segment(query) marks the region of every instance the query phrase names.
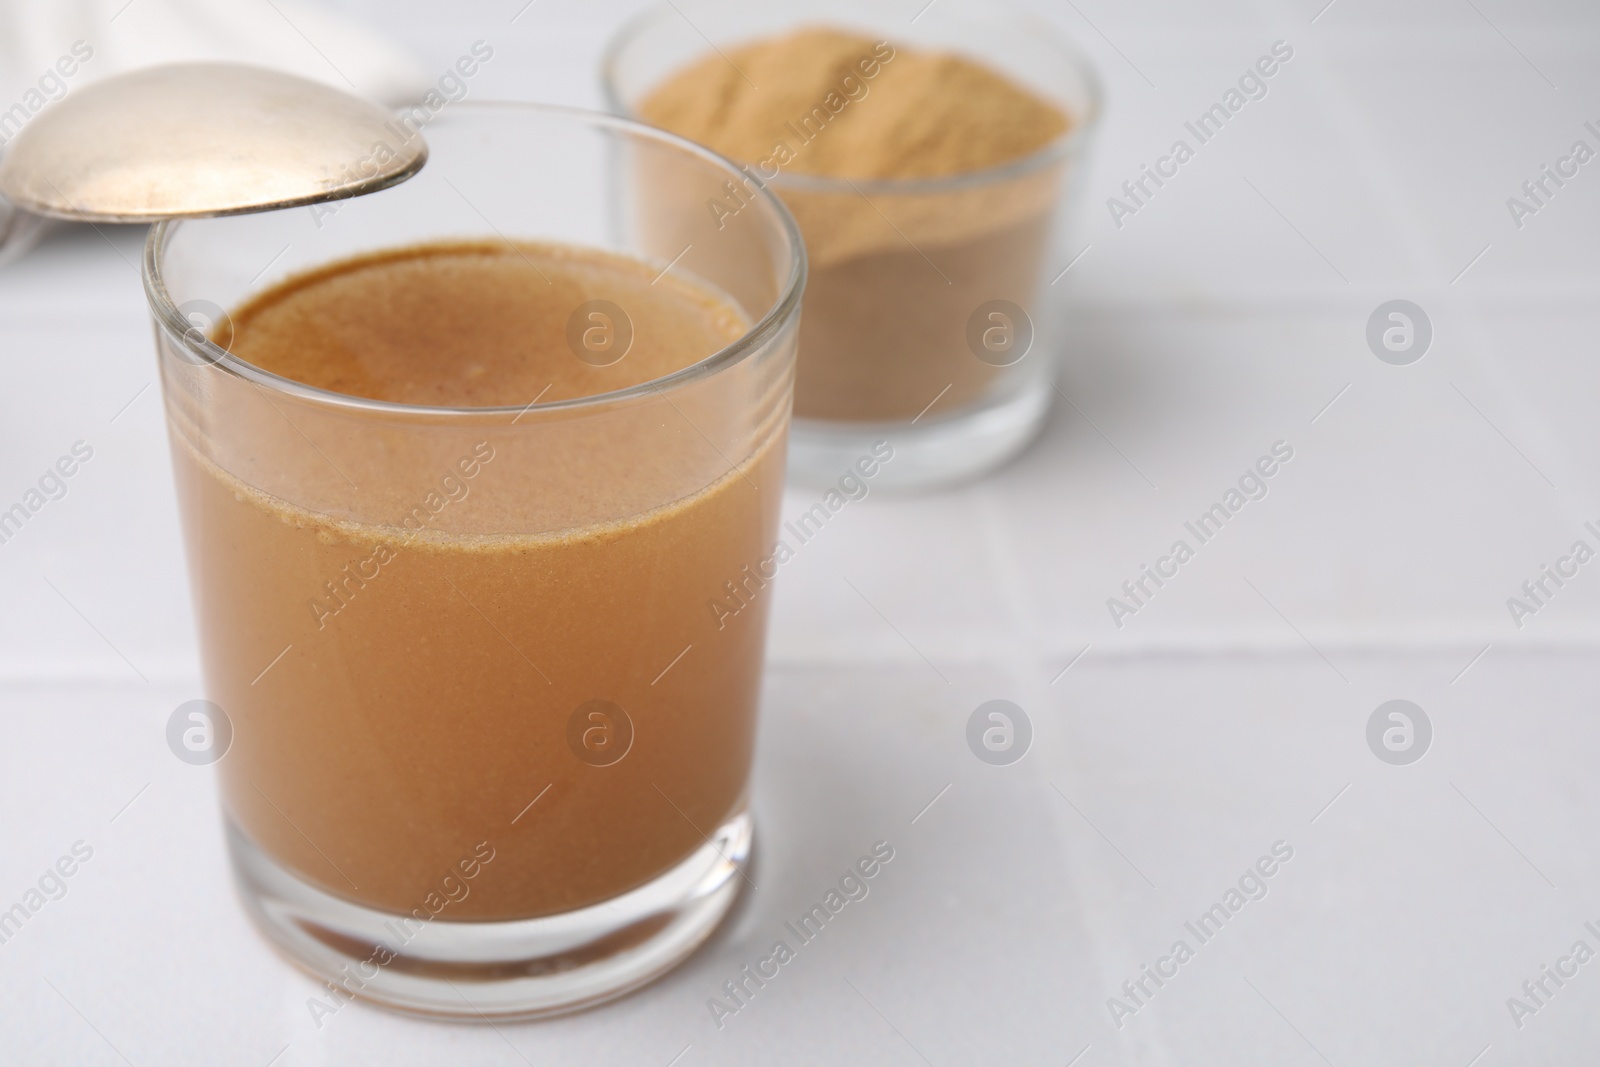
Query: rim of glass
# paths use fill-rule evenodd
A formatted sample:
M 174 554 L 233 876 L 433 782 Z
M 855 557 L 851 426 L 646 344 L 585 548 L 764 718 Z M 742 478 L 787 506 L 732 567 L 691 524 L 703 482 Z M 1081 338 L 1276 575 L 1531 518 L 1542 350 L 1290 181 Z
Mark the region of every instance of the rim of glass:
M 756 164 L 734 163 L 764 191 L 768 185 L 810 192 L 853 193 L 872 192 L 903 195 L 949 193 L 1016 179 L 1052 165 L 1080 151 L 1101 120 L 1104 103 L 1103 84 L 1096 66 L 1074 41 L 1042 17 L 1001 0 L 985 0 L 990 6 L 1051 43 L 1081 78 L 1088 99 L 1081 115 L 1073 114 L 1074 123 L 1064 133 L 1035 152 L 1003 164 L 953 175 L 903 179 L 860 179 L 782 172 L 768 179 L 744 170 Z M 642 121 L 618 90 L 617 77 L 623 51 L 650 30 L 657 20 L 678 14 L 671 2 L 646 8 L 625 22 L 607 44 L 601 62 L 602 91 L 608 108 L 616 115 L 635 121 Z
M 487 417 L 516 413 L 518 419 L 537 412 L 573 411 L 641 400 L 710 377 L 761 350 L 793 316 L 802 299 L 808 268 L 806 248 L 797 224 L 782 200 L 763 188 L 755 192 L 770 209 L 791 249 L 789 276 L 783 280 L 778 297 L 743 335 L 723 348 L 686 367 L 640 384 L 599 394 L 540 403 L 486 407 L 410 404 L 359 397 L 327 390 L 278 375 L 239 358 L 202 335 L 179 311 L 166 285 L 161 263 L 168 243 L 179 226 L 210 221 L 206 219 L 165 219 L 151 226 L 145 244 L 142 275 L 148 306 L 169 339 L 203 362 L 243 380 L 296 397 L 342 408 L 413 416 Z M 627 117 L 579 108 L 515 101 L 462 101 L 441 117 L 446 121 L 463 110 L 479 112 L 514 111 L 584 123 L 677 149 L 737 178 L 744 175 L 736 163 L 695 142 Z

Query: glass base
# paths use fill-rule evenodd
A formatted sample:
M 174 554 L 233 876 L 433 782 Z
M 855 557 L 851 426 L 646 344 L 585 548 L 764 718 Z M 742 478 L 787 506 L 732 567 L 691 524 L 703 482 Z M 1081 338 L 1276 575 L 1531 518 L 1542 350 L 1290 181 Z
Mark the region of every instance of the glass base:
M 1050 381 L 1040 378 L 1006 398 L 923 421 L 874 423 L 825 421 L 795 417 L 790 430 L 788 474 L 791 485 L 812 489 L 832 488 L 862 457 L 870 457 L 875 443 L 888 440 L 895 452 L 870 480 L 871 487 L 893 491 L 937 488 L 972 479 L 1005 463 L 1029 444 L 1043 425 L 1052 403 Z
M 710 936 L 738 897 L 753 843 L 753 820 L 743 810 L 714 833 L 707 844 L 658 878 L 616 898 L 573 912 L 527 920 L 470 922 L 426 921 L 365 908 L 322 891 L 280 866 L 229 822 L 227 836 L 237 884 L 249 914 L 266 937 L 294 963 L 337 988 L 323 990 L 317 1024 L 355 997 L 413 1014 L 464 1019 L 529 1019 L 591 1007 L 644 985 L 679 964 Z

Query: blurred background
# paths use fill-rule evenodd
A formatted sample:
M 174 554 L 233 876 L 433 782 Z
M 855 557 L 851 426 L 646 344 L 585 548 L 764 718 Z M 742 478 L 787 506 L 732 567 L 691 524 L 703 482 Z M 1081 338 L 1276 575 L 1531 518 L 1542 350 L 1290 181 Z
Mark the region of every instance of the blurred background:
M 1600 677 L 1600 564 L 1572 563 L 1576 541 L 1600 551 L 1600 365 L 1592 358 L 1600 315 L 1600 10 L 1576 0 L 1354 0 L 1185 4 L 1147 0 L 1030 0 L 1096 59 L 1109 101 L 1087 177 L 1079 254 L 1057 266 L 1070 334 L 1055 412 L 1040 441 L 1000 472 L 957 490 L 852 503 L 784 569 L 775 600 L 758 766 L 759 888 L 705 951 L 645 992 L 568 1020 L 493 1028 L 427 1024 L 355 1005 L 317 1027 L 304 1005 L 317 986 L 273 957 L 232 900 L 209 772 L 174 761 L 161 732 L 173 707 L 199 695 L 198 661 L 139 264 L 143 230 L 54 226 L 0 268 L 0 512 L 81 441 L 94 453 L 60 494 L 0 544 L 0 910 L 80 839 L 94 849 L 68 890 L 0 949 L 0 1063 L 584 1063 L 1561 1064 L 1593 1062 L 1600 1039 L 1600 965 L 1559 964 L 1580 940 L 1600 952 L 1596 693 Z M 0 4 L 0 121 L 119 69 L 199 55 L 271 63 L 394 103 L 425 93 L 476 40 L 494 48 L 466 95 L 598 106 L 600 50 L 639 3 L 612 0 L 5 2 Z M 877 839 L 897 858 L 815 947 L 720 1029 L 705 1004 Z M 1294 54 L 1254 99 L 1152 195 L 1125 191 L 1277 41 Z M 1161 984 L 1125 991 L 1280 841 L 1294 853 L 1253 901 Z M 1125 591 L 1275 446 L 1293 457 L 1163 586 Z M 1014 701 L 1032 725 L 1025 758 L 997 767 L 968 749 L 967 719 L 989 699 Z M 1380 704 L 1412 701 L 1428 725 L 1403 763 L 1368 731 Z M 1418 330 L 1410 347 L 1383 346 L 1393 300 Z M 42 81 L 79 40 L 93 51 L 73 76 Z M 793 489 L 785 510 L 804 511 L 819 494 Z M 1544 966 L 1577 971 L 1538 986 Z

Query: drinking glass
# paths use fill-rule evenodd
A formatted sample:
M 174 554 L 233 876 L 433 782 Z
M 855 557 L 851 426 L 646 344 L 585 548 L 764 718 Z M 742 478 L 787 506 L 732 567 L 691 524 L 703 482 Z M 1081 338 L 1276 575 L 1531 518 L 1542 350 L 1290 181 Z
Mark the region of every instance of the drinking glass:
M 753 837 L 748 790 L 769 596 L 748 579 L 776 542 L 805 256 L 795 223 L 777 199 L 762 195 L 722 228 L 705 215 L 703 201 L 739 173 L 728 161 L 675 136 L 611 116 L 533 105 L 457 103 L 390 130 L 396 139 L 425 133 L 432 155 L 419 177 L 372 196 L 278 212 L 155 225 L 144 260 L 200 637 L 207 700 L 196 705 L 200 761 L 216 760 L 227 846 L 245 907 L 268 939 L 327 986 L 308 1006 L 319 1020 L 354 997 L 445 1016 L 529 1017 L 596 1004 L 664 973 L 709 936 L 743 885 Z M 274 375 L 230 353 L 233 308 L 286 279 L 354 257 L 438 241 L 544 242 L 627 255 L 717 294 L 747 320 L 739 339 L 670 375 L 600 395 L 489 408 L 422 406 L 346 396 Z M 634 324 L 625 306 L 574 307 L 564 357 L 600 364 L 625 357 Z
M 891 441 L 896 457 L 877 478 L 878 486 L 921 488 L 960 482 L 998 466 L 1026 446 L 1042 426 L 1051 407 L 1064 346 L 1062 283 L 1084 249 L 1076 236 L 1087 154 L 1102 109 L 1100 81 L 1090 62 L 1051 24 L 1009 4 L 990 0 L 944 0 L 921 7 L 889 0 L 676 0 L 640 14 L 613 38 L 601 71 L 608 108 L 638 118 L 642 103 L 670 77 L 699 61 L 749 43 L 823 25 L 900 47 L 953 53 L 985 65 L 1059 107 L 1071 120 L 1065 132 L 1028 156 L 986 169 L 925 179 L 863 179 L 802 173 L 808 144 L 829 136 L 831 121 L 878 106 L 872 80 L 893 65 L 868 53 L 835 89 L 786 124 L 768 160 L 742 160 L 739 184 L 711 202 L 717 215 L 755 191 L 773 191 L 792 209 L 808 244 L 810 279 L 801 337 L 790 453 L 791 477 L 810 484 L 830 484 L 878 439 Z

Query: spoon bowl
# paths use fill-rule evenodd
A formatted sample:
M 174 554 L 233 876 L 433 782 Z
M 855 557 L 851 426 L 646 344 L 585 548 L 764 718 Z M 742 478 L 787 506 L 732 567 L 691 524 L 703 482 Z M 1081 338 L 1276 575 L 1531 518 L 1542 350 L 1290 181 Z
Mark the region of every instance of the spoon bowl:
M 13 141 L 0 163 L 0 193 L 20 208 L 39 215 L 89 222 L 144 223 L 168 218 L 222 216 L 312 204 L 375 192 L 408 179 L 426 163 L 427 146 L 420 134 L 377 105 L 313 81 L 267 69 L 232 63 L 185 63 L 146 68 L 102 80 L 68 96 L 30 122 Z

